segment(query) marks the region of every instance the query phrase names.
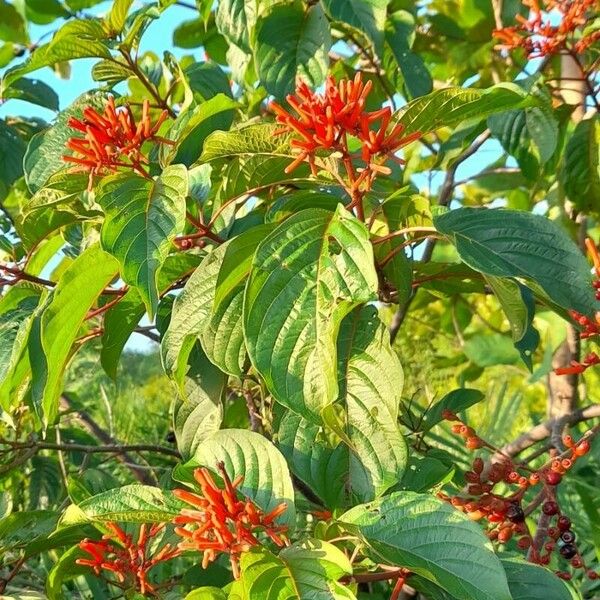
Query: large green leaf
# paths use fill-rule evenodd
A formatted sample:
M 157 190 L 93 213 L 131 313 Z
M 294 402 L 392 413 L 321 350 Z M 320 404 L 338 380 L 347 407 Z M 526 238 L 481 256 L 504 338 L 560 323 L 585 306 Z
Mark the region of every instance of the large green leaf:
M 573 600 L 573 596 L 566 583 L 546 568 L 526 561 L 519 557 L 502 557 L 502 564 L 506 573 L 509 587 L 513 600 Z
M 451 506 L 430 495 L 405 491 L 392 494 L 369 504 L 356 506 L 340 517 L 340 521 L 354 528 L 374 552 L 374 558 L 406 568 L 441 587 L 455 597 L 464 600 L 512 600 L 501 562 L 495 555 L 491 544 L 478 525 Z
M 524 107 L 535 103 L 534 99 L 530 97 L 519 87 L 513 84 L 504 83 L 484 90 L 480 90 L 469 88 L 448 88 L 437 90 L 426 96 L 414 100 L 405 107 L 400 116 L 399 122 L 404 125 L 406 134 L 418 131 L 425 133 L 433 131 L 441 127 L 453 127 L 463 122 L 476 119 L 481 120 L 495 113 L 516 108 Z
M 411 49 L 415 26 L 415 21 L 413 15 L 407 11 L 402 10 L 394 13 L 389 17 L 385 33 L 385 37 L 389 50 L 392 54 L 401 74 L 405 85 L 411 97 L 418 97 L 430 93 L 433 87 L 433 82 L 422 57 Z
M 594 314 L 597 309 L 597 304 L 591 284 L 590 270 L 587 262 L 577 247 L 560 227 L 545 217 L 520 211 L 462 208 L 444 213 L 434 219 L 435 227 L 454 243 L 462 260 L 472 268 L 487 275 L 502 277 L 517 277 L 536 282 L 552 300 L 564 308 L 576 310 L 584 314 Z
M 398 411 L 403 385 L 403 372 L 398 357 L 391 347 L 388 330 L 379 318 L 376 307 L 369 305 L 355 310 L 342 321 L 337 341 L 339 400 L 344 406 L 343 440 L 348 444 L 349 451 L 348 480 L 346 486 L 353 499 L 364 502 L 374 499 L 402 479 L 407 459 L 407 447 L 398 424 Z
M 258 225 L 238 236 L 229 242 L 225 251 L 216 284 L 209 320 L 200 336 L 201 343 L 209 359 L 225 372 L 235 376 L 241 376 L 246 356 L 242 319 L 244 290 L 254 254 L 258 245 L 273 229 L 273 225 Z
M 121 173 L 105 178 L 98 187 L 97 198 L 106 215 L 101 237 L 103 247 L 120 261 L 122 280 L 138 289 L 151 318 L 155 313 L 158 302 L 158 288 L 157 281 L 158 271 L 168 255 L 171 243 L 177 233 L 183 229 L 185 222 L 185 203 L 188 187 L 187 170 L 181 165 L 173 165 L 165 169 L 160 176 L 153 180 L 129 173 Z
M 102 366 L 107 374 L 114 379 L 116 379 L 119 360 L 124 347 L 136 327 L 145 313 L 144 304 L 136 288 L 130 288 L 117 304 L 106 312 L 103 321 L 102 347 L 100 357 Z M 200 262 L 200 257 L 193 254 L 180 253 L 168 256 L 159 272 L 158 279 L 158 288 L 161 294 L 165 293 L 173 283 L 193 272 Z
M 111 57 L 110 51 L 103 41 L 107 36 L 100 20 L 94 19 L 74 19 L 64 24 L 54 35 L 51 41 L 47 44 L 40 46 L 33 51 L 27 61 L 7 71 L 2 80 L 2 92 L 25 74 L 56 63 L 80 58 L 95 57 L 107 59 Z
M 600 211 L 600 119 L 597 114 L 592 117 L 581 121 L 569 139 L 564 154 L 561 176 L 562 181 L 569 198 L 579 209 L 587 211 L 592 210 L 596 212 Z
M 0 0 L 0 40 L 24 44 L 28 43 L 27 25 L 23 17 L 13 5 L 5 0 Z
M 114 278 L 118 272 L 118 264 L 116 260 L 101 249 L 98 244 L 88 248 L 65 270 L 51 296 L 48 304 L 34 322 L 29 342 L 29 353 L 32 370 L 32 397 L 34 405 L 46 424 L 52 423 L 56 417 L 63 376 L 73 344 L 88 312 L 104 289 Z
M 4 91 L 3 99 L 7 99 L 12 98 L 17 99 L 44 107 L 54 111 L 59 111 L 59 99 L 57 93 L 48 85 L 41 80 L 24 78 L 15 82 L 11 87 Z
M 349 464 L 349 454 L 346 447 L 339 443 L 331 443 L 322 427 L 306 420 L 299 415 L 290 411 L 286 411 L 279 424 L 277 435 L 277 444 L 287 461 L 292 472 L 309 487 L 312 492 L 331 510 L 342 507 L 348 506 L 347 491 L 346 487 Z
M 256 22 L 257 10 L 257 4 L 255 0 L 222 0 L 217 4 L 216 17 L 216 25 L 220 33 L 231 43 L 247 52 L 250 52 L 250 35 Z
M 296 79 L 301 78 L 316 87 L 324 81 L 328 66 L 328 54 L 331 44 L 331 39 L 328 22 L 320 4 L 307 5 L 299 0 L 288 3 L 277 3 L 265 14 L 258 19 L 255 32 L 255 59 L 257 63 L 259 78 L 269 93 L 281 98 L 294 89 Z
M 285 221 L 259 245 L 253 263 L 244 301 L 244 329 L 247 350 L 254 366 L 262 376 L 276 400 L 307 418 L 319 423 L 322 409 L 338 398 L 336 339 L 341 320 L 357 305 L 376 299 L 377 277 L 373 263 L 373 254 L 365 226 L 340 206 L 335 213 L 320 209 L 307 209 L 296 214 Z
M 104 523 L 113 521 L 138 523 L 153 522 L 167 522 L 172 520 L 179 512 L 183 505 L 170 491 L 164 491 L 157 487 L 135 484 L 109 490 L 91 497 L 78 504 L 73 504 L 67 507 L 60 520 L 59 527 L 68 527 L 83 523 Z
M 370 40 L 374 46 L 377 53 L 381 51 L 384 33 L 387 6 L 391 0 L 324 0 L 323 3 L 326 11 L 332 19 L 345 23 L 357 29 Z
M 15 128 L 7 124 L 4 120 L 0 119 L 0 201 L 5 198 L 11 185 L 23 175 L 23 158 L 25 154 L 26 147 L 24 142 Z
M 202 442 L 212 434 L 219 430 L 223 416 L 223 401 L 226 390 L 227 377 L 209 362 L 197 345 L 190 355 L 190 367 L 184 378 L 182 388 L 174 402 L 173 409 L 173 427 L 177 442 L 177 447 L 185 461 L 193 456 Z
M 163 366 L 168 375 L 181 386 L 187 365 L 187 360 L 197 338 L 207 327 L 214 299 L 216 283 L 223 258 L 227 247 L 225 243 L 206 256 L 187 282 L 180 295 L 176 298 L 173 308 L 170 322 L 161 342 L 161 353 Z
M 241 579 L 233 586 L 229 600 L 309 600 L 355 600 L 354 594 L 337 581 L 342 577 L 352 573 L 352 566 L 343 552 L 330 543 L 315 539 L 308 539 L 284 549 L 276 556 L 264 549 L 241 555 Z
M 282 503 L 287 503 L 287 510 L 278 518 L 278 522 L 283 523 L 293 528 L 295 523 L 294 489 L 285 459 L 275 446 L 263 436 L 252 431 L 237 429 L 228 429 L 218 431 L 206 439 L 199 445 L 193 458 L 184 468 L 188 469 L 201 464 L 214 471 L 219 463 L 223 463 L 229 476 L 232 480 L 243 474 L 244 479 L 239 488 L 241 493 L 254 501 L 264 511 L 269 512 Z
M 62 156 L 69 153 L 66 148 L 67 140 L 75 134 L 74 130 L 68 126 L 68 122 L 71 117 L 81 118 L 84 107 L 90 106 L 97 109 L 103 107 L 105 98 L 103 94 L 90 92 L 80 96 L 65 110 L 60 113 L 55 122 L 50 128 L 35 135 L 30 142 L 24 160 L 24 167 L 27 184 L 31 192 L 36 192 L 43 187 L 51 176 L 67 166 Z
M 40 302 L 42 295 L 42 289 L 38 286 L 26 282 L 22 282 L 10 288 L 0 299 L 0 382 L 8 379 L 15 368 L 27 343 L 27 339 L 29 332 L 34 312 Z

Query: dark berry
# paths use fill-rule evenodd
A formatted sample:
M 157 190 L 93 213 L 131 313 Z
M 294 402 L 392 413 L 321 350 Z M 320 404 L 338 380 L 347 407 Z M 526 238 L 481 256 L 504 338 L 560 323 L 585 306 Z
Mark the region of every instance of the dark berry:
M 574 533 L 569 530 L 565 530 L 561 535 L 561 540 L 566 544 L 571 544 L 575 541 L 576 537 Z
M 545 475 L 545 479 L 548 484 L 551 485 L 557 485 L 561 482 L 562 478 L 561 474 L 554 471 L 548 471 Z
M 557 525 L 558 527 L 561 531 L 565 531 L 569 529 L 571 525 L 571 522 L 569 518 L 565 516 L 560 516 L 557 521 Z
M 506 518 L 510 520 L 511 522 L 516 523 L 524 522 L 525 516 L 523 509 L 517 504 L 511 504 L 508 508 L 506 512 Z
M 566 559 L 570 559 L 577 555 L 577 548 L 572 544 L 566 544 L 560 548 L 559 551 L 562 556 Z
M 557 503 L 553 501 L 547 501 L 542 505 L 542 509 L 545 515 L 551 516 L 557 514 L 559 510 L 559 507 Z

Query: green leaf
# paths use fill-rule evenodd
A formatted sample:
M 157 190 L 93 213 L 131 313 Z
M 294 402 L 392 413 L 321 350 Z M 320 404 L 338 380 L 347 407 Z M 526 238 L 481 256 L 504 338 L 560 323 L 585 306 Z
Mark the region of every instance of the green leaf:
M 39 287 L 26 282 L 22 282 L 10 288 L 0 299 L 0 382 L 8 379 L 14 370 L 26 346 L 34 312 L 40 302 L 42 291 Z
M 389 18 L 385 30 L 385 39 L 402 75 L 405 85 L 411 97 L 420 97 L 430 93 L 433 88 L 433 82 L 422 57 L 411 50 L 412 42 L 414 35 L 415 23 L 413 15 L 407 11 L 394 12 Z
M 383 42 L 387 6 L 391 0 L 324 0 L 323 4 L 329 16 L 333 19 L 347 24 L 358 30 L 362 33 L 370 40 L 374 47 L 377 54 L 381 53 Z
M 465 341 L 463 349 L 464 353 L 472 362 L 481 367 L 485 367 L 504 364 L 509 365 L 515 364 L 520 356 L 508 336 L 498 333 L 483 333 L 474 335 Z
M 152 181 L 138 175 L 123 173 L 104 178 L 98 188 L 96 200 L 107 216 L 102 228 L 101 238 L 103 247 L 120 261 L 123 281 L 137 288 L 146 306 L 150 318 L 154 316 L 158 303 L 158 291 L 157 278 L 159 269 L 166 259 L 174 236 L 183 229 L 185 222 L 185 202 L 188 186 L 187 170 L 181 165 L 175 165 L 165 168 L 161 175 Z
M 217 130 L 227 130 L 232 123 L 234 110 L 238 105 L 231 97 L 222 94 L 217 95 L 198 105 L 193 105 L 179 116 L 167 133 L 167 138 L 176 142 L 173 147 L 165 144 L 161 146 L 161 164 L 182 163 L 189 166 L 198 160 L 202 152 L 204 141 L 210 134 Z
M 256 22 L 257 12 L 257 7 L 255 1 L 239 0 L 222 0 L 217 4 L 216 15 L 216 25 L 220 33 L 231 43 L 245 51 L 250 52 L 250 45 L 249 38 Z
M 338 398 L 336 339 L 341 320 L 357 305 L 376 298 L 377 276 L 374 268 L 372 249 L 365 226 L 340 206 L 335 213 L 320 209 L 307 209 L 296 214 L 284 222 L 259 245 L 253 263 L 244 301 L 244 331 L 248 353 L 254 366 L 264 379 L 269 389 L 277 401 L 309 419 L 319 423 L 322 409 Z
M 555 223 L 542 216 L 519 211 L 460 208 L 438 216 L 434 220 L 435 227 L 454 243 L 462 260 L 473 269 L 485 274 L 500 277 L 517 277 L 536 282 L 552 300 L 562 307 L 590 315 L 595 313 L 597 305 L 591 285 L 591 277 L 588 263 L 577 247 Z
M 63 587 L 64 583 L 77 577 L 89 573 L 89 567 L 84 565 L 78 565 L 75 561 L 90 556 L 81 549 L 77 545 L 64 552 L 51 568 L 47 576 L 45 590 L 48 600 L 64 600 Z
M 119 360 L 124 346 L 145 313 L 145 307 L 137 289 L 131 287 L 118 303 L 105 313 L 103 325 L 104 331 L 101 339 L 102 345 L 100 360 L 105 371 L 111 378 L 116 379 Z M 159 273 L 158 280 L 158 287 L 161 293 L 165 292 L 174 282 L 191 273 L 200 262 L 200 256 L 180 253 L 168 256 Z
M 214 299 L 216 283 L 221 264 L 227 247 L 226 242 L 207 255 L 191 276 L 175 301 L 170 322 L 161 343 L 161 353 L 163 366 L 166 373 L 181 386 L 186 369 L 188 357 L 198 337 L 206 328 Z
M 573 596 L 567 584 L 546 568 L 526 561 L 519 557 L 502 557 L 501 561 L 506 573 L 509 587 L 513 600 L 573 600 Z
M 0 201 L 7 196 L 10 186 L 23 175 L 23 159 L 26 149 L 25 144 L 14 127 L 7 124 L 4 120 L 0 119 Z
M 224 94 L 225 96 L 232 97 L 232 93 L 229 80 L 226 73 L 215 63 L 206 62 L 204 63 L 193 63 L 184 69 L 184 73 L 195 98 L 198 103 L 208 100 L 220 94 Z
M 398 411 L 403 385 L 403 372 L 398 357 L 391 347 L 387 327 L 382 323 L 374 306 L 366 306 L 355 310 L 342 320 L 337 342 L 339 401 L 344 407 L 345 419 L 343 440 L 347 442 L 350 451 L 347 486 L 353 499 L 364 502 L 374 499 L 401 480 L 407 461 L 407 447 L 398 424 Z
M 244 478 L 239 488 L 241 494 L 251 499 L 265 512 L 270 512 L 282 503 L 287 503 L 287 509 L 276 521 L 294 528 L 295 522 L 294 489 L 285 459 L 273 444 L 260 434 L 251 431 L 239 429 L 228 429 L 218 431 L 204 440 L 197 450 L 192 461 L 185 465 L 186 470 L 198 465 L 205 466 L 214 472 L 218 463 L 223 462 L 227 473 L 232 480 L 243 474 Z
M 420 415 L 415 419 L 419 424 L 419 431 L 426 432 L 443 420 L 443 411 L 448 410 L 455 413 L 459 413 L 484 399 L 484 394 L 478 390 L 467 388 L 462 388 L 451 391 L 437 402 L 422 415 Z
M 224 591 L 219 588 L 205 586 L 205 587 L 198 588 L 192 591 L 186 595 L 184 600 L 227 600 L 227 595 Z
M 341 522 L 354 528 L 370 547 L 378 560 L 404 567 L 441 587 L 455 597 L 473 600 L 512 600 L 500 560 L 495 555 L 491 544 L 478 525 L 449 505 L 427 494 L 405 491 L 392 494 L 369 504 L 356 506 L 339 518 Z
M 29 342 L 29 353 L 32 369 L 32 399 L 38 415 L 42 416 L 46 425 L 54 422 L 57 413 L 59 396 L 62 389 L 62 380 L 73 344 L 88 312 L 104 289 L 118 273 L 118 263 L 98 246 L 94 245 L 86 250 L 66 268 L 53 292 L 47 305 L 35 320 Z
M 285 457 L 293 473 L 309 487 L 322 501 L 327 508 L 331 510 L 342 507 L 348 506 L 346 484 L 349 465 L 349 453 L 344 445 L 339 443 L 331 443 L 322 427 L 315 424 L 290 411 L 286 411 L 279 424 L 277 435 L 278 446 Z
M 251 600 L 255 598 L 266 600 L 350 600 L 355 598 L 351 591 L 337 582 L 342 576 L 352 574 L 352 566 L 343 552 L 330 543 L 315 539 L 308 539 L 284 549 L 276 556 L 265 550 L 260 550 L 242 554 L 241 563 L 241 579 L 230 596 L 230 600 Z
M 299 0 L 290 3 L 276 4 L 265 14 L 260 17 L 257 23 L 255 33 L 255 59 L 257 64 L 259 78 L 269 93 L 280 99 L 294 90 L 296 78 L 301 78 L 314 88 L 324 82 L 328 67 L 328 54 L 331 44 L 329 26 L 320 4 L 309 6 Z
M 59 528 L 85 523 L 104 523 L 113 521 L 138 523 L 157 522 L 169 522 L 178 514 L 183 505 L 170 491 L 164 491 L 156 487 L 136 484 L 132 484 L 106 491 L 96 495 L 77 504 L 70 505 L 63 514 L 59 522 Z
M 32 511 L 15 512 L 0 520 L 0 554 L 12 549 L 20 548 L 24 547 L 33 540 L 50 534 L 55 527 L 58 517 L 56 512 L 49 510 L 36 510 Z
M 569 139 L 564 153 L 563 164 L 560 176 L 568 196 L 578 209 L 586 211 L 592 210 L 596 212 L 600 210 L 600 119 L 596 114 L 594 117 L 580 121 Z
M 527 95 L 520 87 L 509 83 L 503 83 L 484 90 L 479 90 L 471 88 L 447 88 L 435 91 L 423 97 L 411 101 L 403 110 L 398 122 L 404 125 L 406 134 L 418 131 L 425 133 L 433 131 L 441 127 L 454 127 L 464 122 L 472 120 L 481 120 L 495 113 L 522 107 L 532 104 L 536 101 Z
M 65 18 L 69 16 L 69 12 L 65 8 L 58 0 L 25 0 L 25 14 L 28 20 L 29 20 L 36 24 L 45 25 L 53 22 L 60 17 Z
M 107 60 L 101 60 L 92 67 L 92 76 L 95 81 L 103 82 L 111 86 L 113 86 L 132 77 L 131 69 L 126 65 L 119 61 Z
M 189 369 L 185 376 L 182 388 L 182 392 L 174 402 L 173 413 L 173 428 L 176 436 L 177 447 L 185 461 L 193 456 L 202 442 L 212 434 L 219 430 L 223 417 L 223 401 L 226 390 L 227 377 L 210 363 L 204 354 L 197 349 L 191 353 Z
M 67 22 L 55 33 L 50 43 L 38 47 L 30 55 L 27 61 L 8 70 L 5 74 L 2 81 L 2 93 L 16 81 L 27 73 L 62 62 L 74 59 L 94 57 L 107 59 L 112 57 L 110 51 L 103 41 L 107 37 L 101 21 L 96 19 L 76 19 Z
M 35 79 L 28 79 L 24 78 L 17 81 L 9 88 L 4 91 L 3 99 L 7 100 L 11 98 L 20 100 L 41 106 L 54 111 L 59 111 L 59 98 L 55 91 L 49 86 L 42 81 Z
M 8 42 L 13 42 L 23 44 L 27 44 L 29 40 L 28 36 L 26 23 L 13 4 L 9 4 L 6 0 L 0 0 L 0 40 Z
M 108 15 L 108 24 L 111 31 L 120 34 L 124 28 L 128 13 L 134 0 L 114 0 L 113 5 Z
M 73 136 L 74 132 L 67 124 L 71 117 L 81 118 L 83 109 L 88 106 L 98 109 L 103 108 L 105 95 L 97 93 L 87 93 L 78 97 L 73 104 L 59 114 L 53 126 L 48 129 L 37 134 L 30 141 L 24 160 L 24 167 L 27 184 L 31 192 L 35 193 L 43 187 L 52 175 L 65 168 L 66 164 L 62 157 L 68 152 L 65 146 L 69 138 Z
M 216 284 L 209 320 L 200 336 L 201 343 L 209 359 L 223 371 L 235 376 L 241 376 L 246 356 L 243 327 L 243 303 L 244 291 L 255 251 L 258 245 L 273 229 L 273 225 L 258 225 L 243 233 L 229 242 L 225 251 Z

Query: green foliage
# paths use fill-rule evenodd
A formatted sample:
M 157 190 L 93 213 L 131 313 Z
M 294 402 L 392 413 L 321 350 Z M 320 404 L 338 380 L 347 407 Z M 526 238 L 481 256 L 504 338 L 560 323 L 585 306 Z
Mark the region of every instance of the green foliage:
M 519 1 L 293 0 L 112 0 L 0 0 L 0 595 L 9 598 L 145 598 L 201 600 L 396 600 L 407 584 L 424 600 L 581 600 L 597 596 L 595 556 L 600 556 L 598 446 L 570 448 L 569 437 L 594 441 L 597 333 L 599 259 L 592 248 L 600 232 L 598 51 L 593 43 L 598 19 L 591 9 L 558 42 L 561 51 L 532 62 L 520 50 L 497 50 L 497 28 L 525 39 L 539 25 L 520 26 L 531 11 Z M 555 499 L 576 535 L 576 561 L 564 560 L 566 542 L 547 537 L 557 523 L 540 506 Z M 52 85 L 44 68 L 68 80 L 71 60 L 97 83 L 67 106 L 64 84 Z M 492 482 L 495 462 L 508 463 L 506 473 Z M 177 56 L 161 43 L 171 33 Z M 548 26 L 536 39 L 558 32 Z

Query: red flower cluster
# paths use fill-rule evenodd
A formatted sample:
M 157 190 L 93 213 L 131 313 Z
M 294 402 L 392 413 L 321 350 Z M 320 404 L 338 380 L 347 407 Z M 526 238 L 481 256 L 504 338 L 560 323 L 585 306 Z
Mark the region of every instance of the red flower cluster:
M 70 138 L 65 146 L 75 154 L 63 156 L 63 160 L 76 164 L 81 169 L 90 173 L 90 180 L 93 175 L 114 172 L 120 167 L 132 168 L 141 175 L 149 177 L 143 166 L 149 161 L 142 151 L 143 143 L 150 141 L 172 144 L 172 142 L 156 135 L 161 125 L 167 117 L 167 110 L 163 111 L 153 125 L 149 116 L 150 106 L 146 99 L 143 104 L 141 120 L 137 124 L 129 106 L 116 107 L 113 97 L 109 97 L 102 115 L 91 107 L 84 108 L 82 120 L 72 117 L 67 121 L 71 128 L 84 134 L 83 137 L 77 135 Z
M 510 50 L 520 47 L 524 49 L 529 58 L 535 58 L 555 54 L 565 49 L 571 50 L 578 54 L 582 53 L 600 38 L 600 31 L 596 31 L 580 36 L 576 35 L 594 18 L 593 9 L 598 7 L 597 0 L 546 0 L 544 8 L 540 6 L 539 0 L 523 0 L 523 4 L 531 9 L 528 20 L 517 14 L 519 25 L 504 28 L 494 31 L 494 36 L 502 42 L 497 48 Z M 560 14 L 560 24 L 552 25 L 551 20 L 542 13 L 557 10 Z
M 142 594 L 154 594 L 154 587 L 147 581 L 148 573 L 157 563 L 170 560 L 179 555 L 181 551 L 167 543 L 153 556 L 149 556 L 148 543 L 164 528 L 164 524 L 155 524 L 150 526 L 141 524 L 136 542 L 115 523 L 108 523 L 107 527 L 111 533 L 104 535 L 100 541 L 85 539 L 78 546 L 90 555 L 92 559 L 77 559 L 77 564 L 91 567 L 98 576 L 104 570 L 115 574 L 118 580 L 110 582 L 124 589 L 134 588 Z
M 584 437 L 576 443 L 571 436 L 564 436 L 563 442 L 567 450 L 560 455 L 553 458 L 539 469 L 535 470 L 521 464 L 515 464 L 510 458 L 486 466 L 482 457 L 474 458 L 471 470 L 465 472 L 466 494 L 453 496 L 443 493 L 438 494 L 440 498 L 450 503 L 473 520 L 486 520 L 489 525 L 487 534 L 490 539 L 505 544 L 514 537 L 518 538 L 516 544 L 521 550 L 529 550 L 529 559 L 533 562 L 546 565 L 550 562 L 551 553 L 556 549 L 564 559 L 570 560 L 573 568 L 585 568 L 589 577 L 595 579 L 597 574 L 587 568 L 575 544 L 575 536 L 571 529 L 571 520 L 561 514 L 554 489 L 579 458 L 587 454 L 590 449 L 589 440 Z M 541 551 L 533 547 L 533 540 L 526 522 L 526 516 L 532 513 L 539 505 L 539 501 L 533 500 L 528 506 L 524 506 L 524 498 L 527 491 L 538 486 L 542 486 L 541 492 L 546 499 L 540 507 L 550 522 L 556 515 L 557 527 L 549 527 Z M 476 437 L 481 443 L 476 447 L 485 447 L 501 456 L 502 452 L 481 439 L 451 411 L 444 411 L 443 415 L 446 420 L 453 421 L 452 430 L 464 437 L 464 432 L 458 430 L 459 426 L 470 430 L 470 438 Z M 570 579 L 570 573 L 558 572 L 561 577 Z M 502 493 L 495 490 L 498 485 L 502 486 Z
M 252 547 L 260 544 L 257 534 L 263 531 L 277 546 L 284 546 L 287 541 L 285 534 L 288 527 L 274 524 L 275 520 L 286 510 L 287 506 L 284 502 L 266 515 L 249 499 L 239 501 L 237 489 L 243 480 L 243 476 L 239 476 L 232 483 L 223 466 L 220 462 L 218 469 L 224 483 L 224 490 L 218 486 L 206 468 L 195 469 L 194 476 L 201 489 L 200 494 L 181 489 L 174 490 L 174 494 L 181 500 L 195 508 L 183 510 L 173 521 L 177 526 L 174 531 L 185 539 L 178 545 L 181 550 L 195 550 L 203 553 L 202 567 L 206 568 L 221 553 L 229 553 L 234 577 L 239 578 L 239 555 Z
M 402 138 L 403 126 L 398 123 L 387 133 L 392 114 L 390 107 L 371 112 L 365 111 L 366 101 L 372 87 L 371 81 L 362 82 L 362 75 L 359 71 L 353 80 L 342 80 L 337 84 L 332 76 L 327 77 L 324 94 L 315 93 L 302 81 L 297 87 L 296 94 L 287 96 L 287 101 L 297 115 L 292 114 L 275 102 L 270 103 L 278 121 L 283 127 L 277 133 L 291 133 L 296 135 L 291 144 L 299 156 L 285 169 L 289 173 L 305 160 L 309 162 L 313 175 L 317 173 L 315 159 L 317 151 L 338 152 L 346 164 L 353 158 L 349 151 L 349 136 L 356 138 L 361 142 L 360 156 L 366 165 L 355 179 L 349 171 L 352 187 L 358 190 L 362 183 L 369 190 L 377 173 L 390 174 L 390 169 L 382 164 L 388 157 L 402 163 L 393 153 L 422 136 L 416 132 Z
M 600 334 L 600 312 L 595 314 L 595 320 L 575 311 L 570 311 L 571 318 L 580 325 L 582 329 L 580 336 L 583 340 L 596 336 Z M 600 357 L 594 352 L 589 352 L 581 362 L 576 361 L 572 361 L 569 366 L 557 368 L 554 372 L 558 375 L 566 375 L 581 374 L 588 368 L 595 365 L 600 364 Z M 593 282 L 593 286 L 596 291 L 596 299 L 600 301 L 600 254 L 593 240 L 587 238 L 585 242 L 589 254 L 592 259 L 594 266 L 594 273 L 596 277 Z

